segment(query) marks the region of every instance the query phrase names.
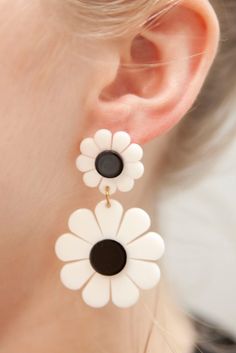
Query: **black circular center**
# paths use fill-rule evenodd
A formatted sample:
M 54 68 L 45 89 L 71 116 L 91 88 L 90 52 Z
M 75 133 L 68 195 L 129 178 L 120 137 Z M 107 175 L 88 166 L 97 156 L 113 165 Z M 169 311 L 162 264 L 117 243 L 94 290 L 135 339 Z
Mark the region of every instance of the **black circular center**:
M 123 246 L 118 242 L 114 240 L 108 239 L 100 241 L 93 246 L 90 253 L 90 260 L 91 264 L 95 271 L 103 275 L 111 276 L 116 274 L 122 271 L 126 264 L 127 259 L 127 255 L 125 250 Z
M 95 166 L 98 173 L 104 177 L 109 178 L 114 178 L 121 174 L 124 166 L 123 161 L 121 157 L 117 152 L 111 150 L 107 150 L 102 152 L 97 156 L 97 157 L 95 161 Z

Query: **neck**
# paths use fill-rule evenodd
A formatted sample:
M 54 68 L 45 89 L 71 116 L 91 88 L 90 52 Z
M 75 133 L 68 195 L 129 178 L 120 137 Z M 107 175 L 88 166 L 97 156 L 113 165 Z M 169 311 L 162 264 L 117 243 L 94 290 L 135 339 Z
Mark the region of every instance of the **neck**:
M 2 334 L 1 342 L 2 352 L 7 353 L 27 351 L 32 344 L 36 353 L 48 352 L 55 353 L 76 352 L 81 353 L 108 352 L 112 353 L 137 351 L 144 353 L 148 352 L 165 353 L 173 352 L 178 353 L 191 353 L 191 347 L 193 340 L 193 336 L 190 324 L 186 319 L 176 308 L 162 285 L 147 294 L 143 294 L 138 304 L 131 308 L 122 310 L 109 305 L 105 308 L 96 310 L 88 307 L 81 301 L 79 293 L 67 291 L 61 287 L 55 279 L 57 270 L 55 265 L 43 280 L 38 280 L 31 289 L 31 295 L 26 297 L 19 311 L 12 317 L 8 327 Z
M 2 248 L 1 264 L 1 275 L 2 281 L 0 309 L 2 322 L 1 327 L 1 347 L 0 352 L 8 353 L 29 351 L 29 347 L 34 346 L 34 353 L 56 353 L 75 352 L 82 353 L 107 352 L 111 353 L 124 352 L 130 352 L 191 353 L 191 346 L 193 337 L 190 325 L 183 315 L 177 310 L 164 287 L 163 283 L 151 291 L 142 293 L 140 301 L 133 307 L 125 310 L 119 309 L 110 304 L 103 309 L 93 309 L 85 305 L 80 297 L 80 293 L 65 289 L 61 284 L 58 277 L 61 266 L 54 253 L 54 244 L 62 229 L 66 228 L 68 214 L 76 208 L 75 200 L 84 200 L 81 207 L 94 207 L 96 200 L 89 200 L 83 195 L 77 195 L 73 193 L 72 202 L 66 202 L 58 212 L 53 206 L 53 215 L 46 209 L 46 216 L 38 215 L 40 228 L 33 221 L 34 227 L 28 227 L 32 230 L 22 235 L 7 237 L 7 241 Z M 149 175 L 155 175 L 154 171 L 156 164 L 150 159 L 146 164 L 148 173 L 146 173 L 143 183 L 139 183 L 139 190 L 121 201 L 127 207 L 141 206 L 150 212 L 150 202 L 143 202 L 143 194 L 147 195 L 151 188 L 146 185 L 153 185 Z M 62 222 L 52 222 L 53 218 Z M 11 250 L 11 258 L 3 254 L 10 254 Z M 153 146 L 156 156 L 156 145 Z M 48 225 L 54 223 L 52 227 Z

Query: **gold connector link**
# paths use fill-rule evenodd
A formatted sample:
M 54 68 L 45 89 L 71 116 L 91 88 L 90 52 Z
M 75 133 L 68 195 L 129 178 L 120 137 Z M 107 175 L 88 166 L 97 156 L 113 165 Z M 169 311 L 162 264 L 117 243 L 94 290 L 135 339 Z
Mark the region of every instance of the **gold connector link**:
M 105 191 L 106 200 L 107 204 L 106 206 L 109 208 L 111 207 L 110 196 L 110 187 L 108 186 L 106 186 Z

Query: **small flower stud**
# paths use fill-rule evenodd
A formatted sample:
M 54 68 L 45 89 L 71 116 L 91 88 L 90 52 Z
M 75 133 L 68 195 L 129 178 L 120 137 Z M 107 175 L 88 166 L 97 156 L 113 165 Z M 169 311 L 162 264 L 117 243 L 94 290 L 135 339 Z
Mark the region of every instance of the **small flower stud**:
M 97 308 L 105 306 L 111 300 L 116 306 L 124 308 L 128 307 L 136 303 L 139 297 L 139 289 L 151 289 L 159 282 L 160 276 L 160 271 L 158 266 L 154 261 L 160 259 L 164 251 L 164 242 L 159 234 L 152 232 L 147 232 L 150 226 L 150 219 L 147 213 L 141 209 L 137 208 L 128 209 L 124 214 L 123 208 L 119 202 L 112 199 L 108 208 L 105 200 L 101 201 L 95 208 L 95 215 L 90 209 L 80 209 L 76 211 L 70 216 L 68 225 L 71 233 L 66 233 L 59 237 L 56 243 L 56 254 L 62 261 L 67 262 L 61 270 L 61 281 L 68 288 L 72 290 L 77 290 L 82 289 L 82 298 L 89 306 Z
M 90 187 L 95 187 L 99 186 L 99 190 L 104 194 L 106 193 L 106 187 L 109 187 L 110 193 L 111 195 L 117 190 L 125 192 L 129 191 L 133 188 L 135 179 L 139 179 L 143 175 L 144 169 L 143 165 L 140 161 L 143 155 L 143 150 L 138 144 L 132 143 L 128 133 L 121 131 L 112 134 L 109 130 L 101 129 L 96 132 L 93 138 L 86 138 L 81 142 L 80 149 L 81 153 L 76 161 L 77 168 L 82 172 L 84 172 L 83 179 L 86 185 Z

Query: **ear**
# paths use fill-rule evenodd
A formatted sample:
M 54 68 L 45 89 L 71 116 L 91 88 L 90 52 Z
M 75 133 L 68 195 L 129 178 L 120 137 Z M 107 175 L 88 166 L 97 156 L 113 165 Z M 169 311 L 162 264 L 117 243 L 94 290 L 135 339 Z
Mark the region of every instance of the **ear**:
M 124 130 L 129 132 L 135 142 L 144 143 L 161 134 L 165 133 L 178 123 L 190 108 L 195 100 L 203 84 L 216 53 L 219 39 L 219 28 L 216 16 L 208 0 L 183 0 L 164 14 L 155 25 L 147 21 L 146 25 L 139 34 L 123 41 L 123 45 L 116 48 L 119 58 L 119 65 L 113 64 L 113 73 L 107 76 L 109 82 L 102 81 L 107 85 L 102 87 L 92 113 L 93 123 L 98 127 L 108 128 L 112 130 Z M 145 68 L 141 66 L 150 62 Z

